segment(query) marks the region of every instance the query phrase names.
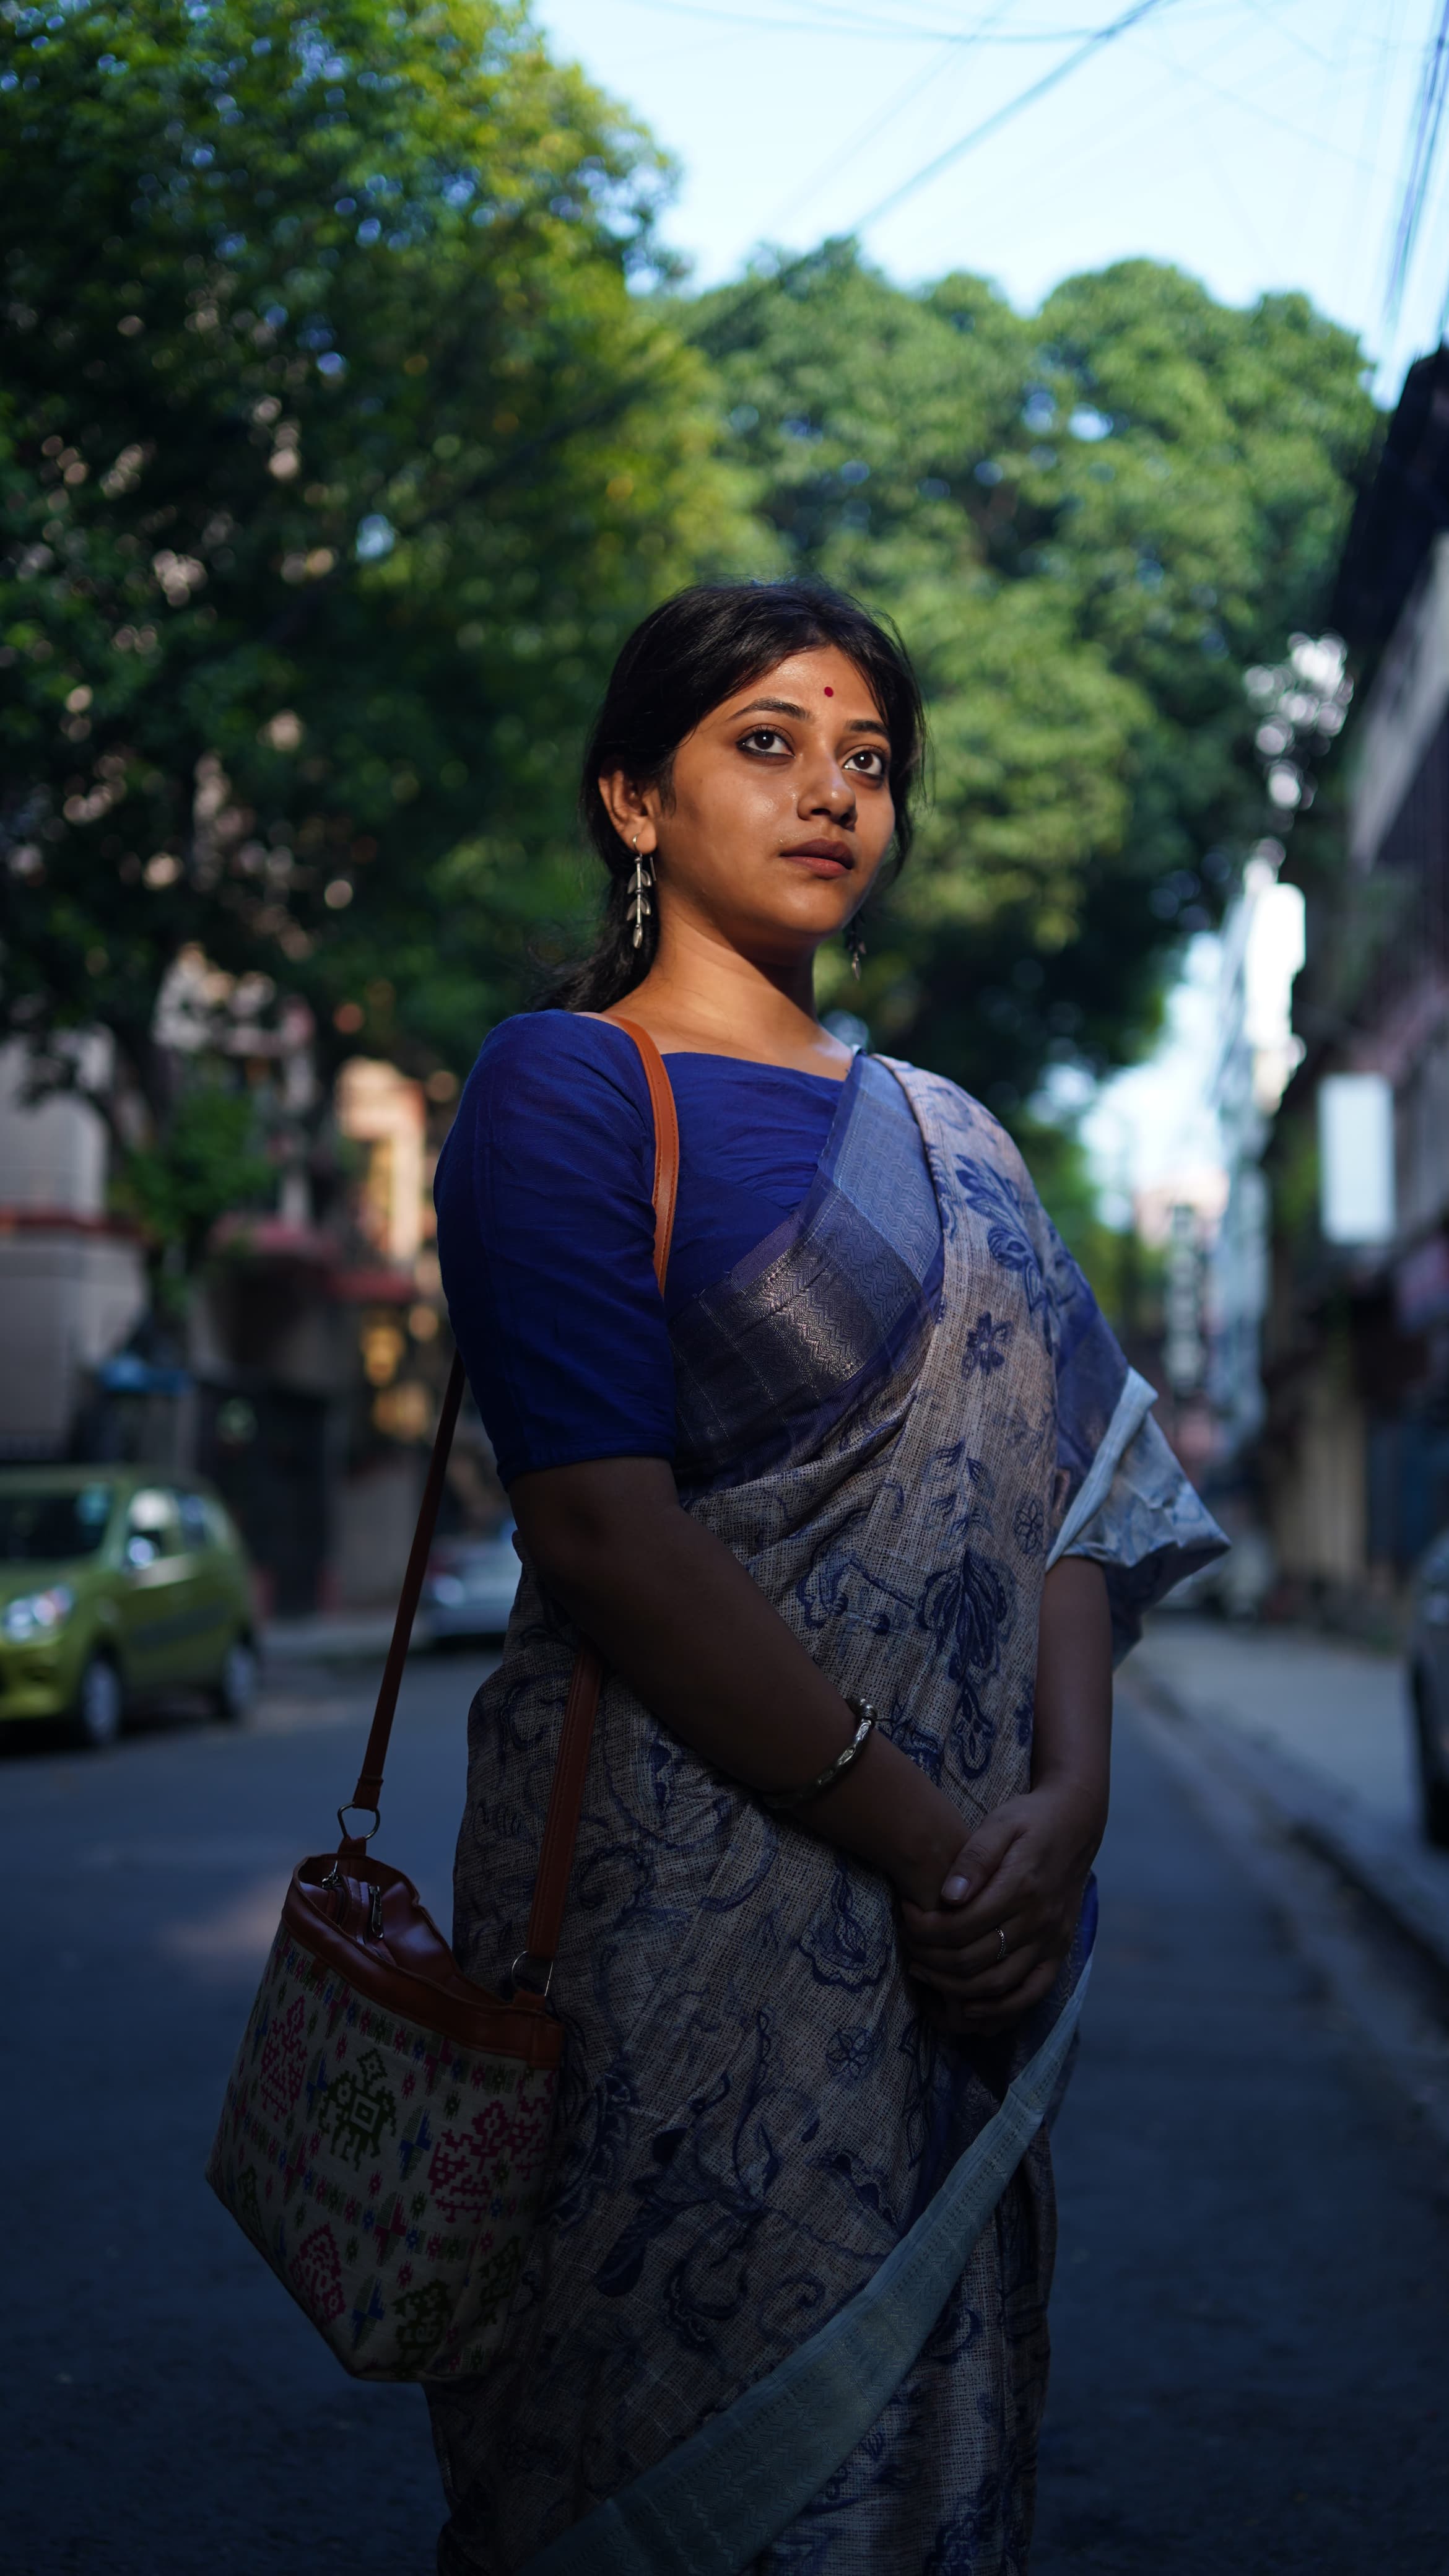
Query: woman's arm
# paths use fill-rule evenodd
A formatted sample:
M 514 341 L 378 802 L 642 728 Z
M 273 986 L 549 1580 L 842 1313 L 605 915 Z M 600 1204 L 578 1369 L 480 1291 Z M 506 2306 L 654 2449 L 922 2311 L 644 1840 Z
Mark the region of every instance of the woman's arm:
M 955 2033 L 988 2035 L 1010 2023 L 1049 1992 L 1071 1941 L 1086 1882 L 1107 1821 L 1112 1697 L 1111 1632 L 1105 1578 L 1097 1563 L 1069 1555 L 1047 1573 L 1040 1611 L 1031 1788 L 993 1811 L 965 1844 L 938 1907 L 922 1910 L 910 1899 L 901 1907 L 907 1957 L 912 1973 L 941 1999 L 941 2019 Z
M 850 1743 L 856 1717 L 730 1550 L 680 1508 L 670 1466 L 660 1459 L 614 1458 L 517 1476 L 509 1492 L 525 1550 L 547 1589 L 662 1722 L 713 1767 L 765 1793 L 793 1789 L 818 1775 Z M 915 1764 L 876 1730 L 838 1784 L 791 1812 L 791 1820 L 883 1873 L 901 1896 L 933 1909 L 962 1844 L 962 1812 Z

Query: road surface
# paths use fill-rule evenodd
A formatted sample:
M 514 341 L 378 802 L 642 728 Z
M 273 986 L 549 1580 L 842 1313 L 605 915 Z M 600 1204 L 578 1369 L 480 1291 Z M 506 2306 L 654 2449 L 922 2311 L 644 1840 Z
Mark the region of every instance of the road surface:
M 15 1745 L 0 1750 L 0 1861 L 14 1946 L 2 2037 L 9 2321 L 0 2362 L 7 2459 L 0 2557 L 5 2576 L 317 2576 L 428 2576 L 440 2509 L 423 2404 L 416 2390 L 359 2386 L 340 2373 L 200 2179 L 222 2087 L 293 1859 L 328 1842 L 364 1736 L 368 1676 L 356 1668 L 275 1675 L 256 1724 L 239 1734 L 199 1719 L 156 1727 L 98 1758 Z M 1258 2576 L 1443 2576 L 1449 2562 L 1449 2207 L 1439 2156 L 1281 1929 L 1271 1900 L 1134 1722 L 1126 1697 L 1112 1829 L 1102 1857 L 1103 1931 L 1080 2065 L 1058 2131 L 1063 2244 L 1053 2313 L 1056 2348 L 1033 2576 Z M 414 1874 L 446 1924 L 450 1845 L 462 1788 L 465 1711 L 482 1659 L 426 1658 L 409 1674 L 379 1846 Z

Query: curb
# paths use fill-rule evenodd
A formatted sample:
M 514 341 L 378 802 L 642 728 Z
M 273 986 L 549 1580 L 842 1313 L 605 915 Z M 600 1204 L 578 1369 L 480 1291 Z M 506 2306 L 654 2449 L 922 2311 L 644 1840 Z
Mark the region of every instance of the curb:
M 1125 1687 L 1165 1718 L 1211 1743 L 1212 1753 L 1269 1812 L 1275 1823 L 1314 1850 L 1365 1896 L 1416 1949 L 1440 1978 L 1449 1979 L 1449 1857 L 1418 1846 L 1376 1821 L 1348 1796 L 1285 1752 L 1186 1702 L 1155 1670 L 1132 1671 L 1129 1664 L 1123 1676 Z
M 275 1663 L 370 1660 L 384 1658 L 392 1638 L 395 1613 L 389 1609 L 386 1613 L 330 1614 L 265 1622 L 262 1632 L 263 1653 L 267 1660 Z M 411 1643 L 412 1650 L 425 1649 L 432 1641 L 425 1613 L 420 1613 L 415 1623 Z

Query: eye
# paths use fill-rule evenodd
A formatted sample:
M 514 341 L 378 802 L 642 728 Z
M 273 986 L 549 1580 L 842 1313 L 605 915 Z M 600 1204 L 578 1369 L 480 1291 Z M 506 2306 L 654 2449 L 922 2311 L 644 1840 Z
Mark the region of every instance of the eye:
M 740 741 L 740 748 L 754 756 L 775 757 L 782 753 L 788 756 L 791 747 L 783 735 L 776 727 L 760 726 L 750 730 Z
M 888 772 L 888 754 L 882 749 L 872 746 L 864 746 L 849 757 L 845 766 L 876 782 L 883 782 Z

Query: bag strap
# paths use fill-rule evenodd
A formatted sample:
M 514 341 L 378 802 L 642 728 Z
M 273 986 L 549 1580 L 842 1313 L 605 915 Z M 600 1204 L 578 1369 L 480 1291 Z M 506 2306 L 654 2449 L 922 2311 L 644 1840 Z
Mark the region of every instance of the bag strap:
M 461 1356 L 455 1353 L 440 1414 L 416 1528 L 362 1767 L 351 1801 L 337 1813 L 346 1840 L 368 1842 L 381 1824 L 378 1805 L 398 1695 L 436 1524 L 445 1472 L 466 1378 Z M 579 1647 L 572 1674 L 546 1818 L 526 1944 L 527 1956 L 550 1968 L 557 1951 L 603 1674 L 603 1663 L 592 1646 Z M 654 1270 L 661 1293 L 666 1279 L 678 1190 L 679 1138 L 675 1103 L 663 1057 L 645 1028 L 630 1019 L 610 1021 L 633 1041 L 641 1059 L 653 1115 L 655 1154 L 651 1195 L 655 1221 Z M 375 1824 L 367 1836 L 349 1836 L 343 1819 L 351 1809 L 372 1812 Z

